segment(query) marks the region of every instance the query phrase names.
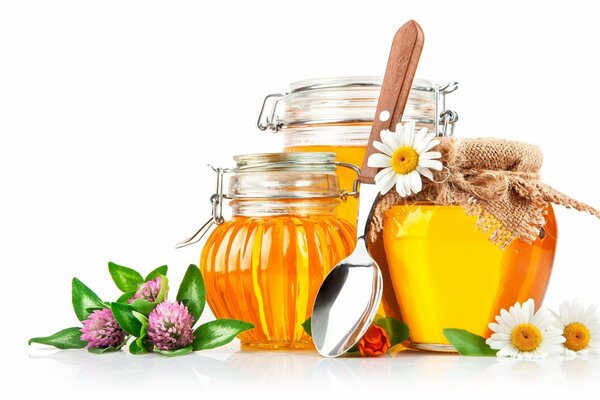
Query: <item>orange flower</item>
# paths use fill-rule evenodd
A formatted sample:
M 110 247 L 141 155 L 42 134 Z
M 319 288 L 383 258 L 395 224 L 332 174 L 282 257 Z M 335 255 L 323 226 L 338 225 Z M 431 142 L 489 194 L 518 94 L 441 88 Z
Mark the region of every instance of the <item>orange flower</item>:
M 384 354 L 390 346 L 389 338 L 387 332 L 381 327 L 376 325 L 372 325 L 358 343 L 358 347 L 359 351 L 362 356 L 376 356 Z

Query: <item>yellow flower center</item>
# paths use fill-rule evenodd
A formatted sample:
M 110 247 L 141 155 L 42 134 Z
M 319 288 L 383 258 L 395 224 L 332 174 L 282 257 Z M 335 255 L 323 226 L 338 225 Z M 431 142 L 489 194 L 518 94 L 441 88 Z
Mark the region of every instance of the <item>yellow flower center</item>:
M 576 323 L 571 323 L 564 328 L 563 335 L 566 339 L 564 346 L 570 350 L 575 351 L 579 351 L 584 349 L 588 346 L 590 339 L 590 333 L 588 329 L 585 325 L 581 323 L 575 322 Z
M 409 146 L 404 146 L 395 150 L 391 158 L 391 166 L 396 173 L 403 175 L 407 174 L 415 170 L 418 165 L 419 160 L 419 156 L 416 150 Z
M 511 335 L 511 339 L 512 343 L 517 349 L 521 351 L 528 352 L 532 351 L 538 348 L 541 343 L 542 339 L 542 335 L 538 328 L 534 325 L 529 323 L 518 325 L 513 331 Z

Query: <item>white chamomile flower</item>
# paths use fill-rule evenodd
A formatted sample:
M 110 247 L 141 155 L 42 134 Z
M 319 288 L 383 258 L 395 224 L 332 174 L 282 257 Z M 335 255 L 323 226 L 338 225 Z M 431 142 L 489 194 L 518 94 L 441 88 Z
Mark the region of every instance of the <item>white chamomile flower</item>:
M 499 316 L 495 316 L 497 323 L 491 322 L 488 327 L 494 332 L 486 342 L 492 349 L 498 350 L 497 357 L 534 358 L 544 358 L 549 355 L 558 355 L 561 351 L 561 345 L 565 340 L 560 329 L 555 326 L 555 319 L 550 311 L 543 308 L 534 313 L 534 300 L 530 299 L 522 304 L 518 302 L 507 311 L 502 309 Z
M 600 353 L 600 319 L 597 313 L 597 307 L 593 304 L 586 308 L 580 300 L 576 300 L 571 303 L 568 301 L 564 301 L 559 308 L 560 313 L 557 317 L 555 325 L 559 329 L 566 340 L 563 344 L 563 353 L 567 358 L 572 358 L 578 355 L 585 356 L 590 352 Z
M 421 191 L 422 187 L 421 174 L 433 181 L 433 175 L 430 169 L 442 170 L 442 162 L 436 159 L 441 158 L 441 153 L 436 151 L 429 151 L 434 147 L 439 144 L 439 140 L 434 140 L 436 134 L 427 132 L 427 128 L 422 129 L 415 133 L 415 121 L 404 124 L 397 124 L 395 133 L 388 130 L 382 130 L 380 134 L 382 142 L 374 141 L 373 146 L 382 153 L 371 154 L 368 159 L 368 167 L 383 168 L 375 177 L 376 185 L 382 195 L 386 193 L 395 185 L 399 196 L 406 197 Z

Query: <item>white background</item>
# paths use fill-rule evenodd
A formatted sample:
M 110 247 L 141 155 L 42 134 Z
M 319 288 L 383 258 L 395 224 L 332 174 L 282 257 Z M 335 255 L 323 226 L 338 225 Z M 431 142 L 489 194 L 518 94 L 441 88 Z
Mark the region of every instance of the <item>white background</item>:
M 598 176 L 600 63 L 598 11 L 592 2 L 539 2 L 363 1 L 241 2 L 169 1 L 20 1 L 0 2 L 0 253 L 2 257 L 2 378 L 4 390 L 18 389 L 26 394 L 68 398 L 93 394 L 104 397 L 117 393 L 183 391 L 196 398 L 217 391 L 258 391 L 295 397 L 325 391 L 364 393 L 385 389 L 404 395 L 409 392 L 457 394 L 492 398 L 516 384 L 521 390 L 586 391 L 600 379 L 599 359 L 529 363 L 435 355 L 404 355 L 377 359 L 323 360 L 313 354 L 237 353 L 237 345 L 173 360 L 122 354 L 99 357 L 76 351 L 59 352 L 26 346 L 27 337 L 49 334 L 77 322 L 70 305 L 70 279 L 76 275 L 107 300 L 119 294 L 106 273 L 109 259 L 145 272 L 167 262 L 175 287 L 188 264 L 197 263 L 200 246 L 175 251 L 172 244 L 192 234 L 208 216 L 213 181 L 206 163 L 228 164 L 233 154 L 279 150 L 282 138 L 257 131 L 255 122 L 263 96 L 284 89 L 290 81 L 312 77 L 383 74 L 394 31 L 409 18 L 419 21 L 425 31 L 426 43 L 417 75 L 441 83 L 457 80 L 462 85 L 449 102 L 460 114 L 457 136 L 492 136 L 523 140 L 539 145 L 545 154 L 543 177 L 547 183 L 596 206 L 600 206 Z M 559 240 L 554 272 L 545 304 L 555 308 L 563 299 L 579 296 L 598 304 L 600 220 L 558 207 Z

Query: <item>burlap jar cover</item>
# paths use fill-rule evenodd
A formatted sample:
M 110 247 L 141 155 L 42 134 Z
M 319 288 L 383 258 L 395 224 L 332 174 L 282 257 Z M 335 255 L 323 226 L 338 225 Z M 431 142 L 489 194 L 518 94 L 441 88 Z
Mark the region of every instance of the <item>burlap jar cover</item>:
M 490 241 L 503 249 L 515 238 L 530 244 L 537 238 L 545 224 L 548 202 L 586 212 L 600 218 L 600 212 L 594 208 L 562 193 L 540 181 L 539 173 L 543 159 L 542 153 L 538 147 L 526 143 L 492 138 L 472 139 L 440 138 L 440 144 L 434 149 L 442 153 L 443 170 L 438 172 L 434 171 L 434 182 L 423 178 L 423 191 L 404 199 L 393 188 L 384 196 L 378 197 L 369 233 L 371 244 L 376 242 L 382 229 L 386 211 L 394 205 L 425 201 L 440 205 L 458 204 L 464 208 L 467 214 L 477 216 L 477 227 L 489 235 Z

